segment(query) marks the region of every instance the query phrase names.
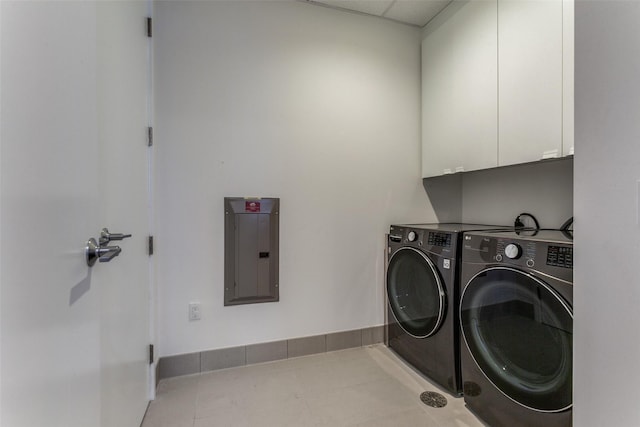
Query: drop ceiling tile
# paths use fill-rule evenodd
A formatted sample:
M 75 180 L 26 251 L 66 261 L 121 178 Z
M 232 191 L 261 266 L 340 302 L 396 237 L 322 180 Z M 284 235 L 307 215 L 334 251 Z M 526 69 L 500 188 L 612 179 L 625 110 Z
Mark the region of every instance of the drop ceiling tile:
M 430 20 L 449 4 L 452 0 L 396 0 L 383 17 L 411 24 L 422 26 L 426 25 Z
M 381 16 L 391 4 L 394 0 L 320 0 L 316 2 L 332 6 L 356 11 L 374 15 Z

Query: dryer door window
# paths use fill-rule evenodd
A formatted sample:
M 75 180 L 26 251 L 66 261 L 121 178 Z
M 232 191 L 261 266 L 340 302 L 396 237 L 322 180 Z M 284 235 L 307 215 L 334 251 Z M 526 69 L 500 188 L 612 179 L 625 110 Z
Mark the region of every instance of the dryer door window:
M 409 247 L 400 249 L 394 253 L 389 261 L 387 276 L 387 293 L 390 306 L 396 320 L 407 333 L 415 337 L 422 338 L 428 337 L 436 332 L 442 323 L 446 306 L 446 296 L 440 278 L 432 261 L 424 253 Z
M 570 408 L 572 403 L 572 330 L 573 318 L 571 309 L 567 302 L 547 284 L 529 274 L 509 268 L 496 267 L 483 270 L 469 281 L 462 294 L 460 307 L 462 334 L 467 347 L 477 365 L 488 379 L 503 393 L 512 400 L 528 408 L 544 412 L 558 412 Z

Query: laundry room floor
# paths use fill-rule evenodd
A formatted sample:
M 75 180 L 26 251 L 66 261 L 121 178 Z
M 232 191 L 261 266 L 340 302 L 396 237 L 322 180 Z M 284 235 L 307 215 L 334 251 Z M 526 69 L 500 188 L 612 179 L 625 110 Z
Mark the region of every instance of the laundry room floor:
M 485 425 L 466 409 L 462 398 L 455 398 L 443 392 L 402 362 L 393 352 L 383 345 L 370 346 L 216 371 L 201 374 L 171 378 L 159 382 L 156 399 L 149 406 L 142 427 L 295 427 L 317 426 L 344 427 L 349 426 L 388 427 L 472 427 Z M 421 402 L 420 395 L 423 391 L 436 391 L 446 396 L 447 404 L 441 408 L 430 407 Z

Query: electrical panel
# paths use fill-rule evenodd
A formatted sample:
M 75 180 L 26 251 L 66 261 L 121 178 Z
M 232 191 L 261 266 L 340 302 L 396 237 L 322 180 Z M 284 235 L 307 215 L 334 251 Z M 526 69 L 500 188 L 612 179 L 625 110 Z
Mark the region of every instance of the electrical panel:
M 279 300 L 279 287 L 278 283 L 279 267 L 279 198 L 260 198 L 226 197 L 224 201 L 225 215 L 225 255 L 224 306 L 265 302 L 274 302 Z

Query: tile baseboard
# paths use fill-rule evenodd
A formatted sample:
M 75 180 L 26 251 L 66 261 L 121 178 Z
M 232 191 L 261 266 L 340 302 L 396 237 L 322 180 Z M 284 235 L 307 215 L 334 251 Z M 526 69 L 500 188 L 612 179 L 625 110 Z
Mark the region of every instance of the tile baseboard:
M 372 345 L 384 342 L 384 325 L 373 327 L 306 337 L 227 348 L 162 357 L 158 360 L 156 378 L 156 383 L 163 379 L 167 378 L 241 366 L 333 351 Z

